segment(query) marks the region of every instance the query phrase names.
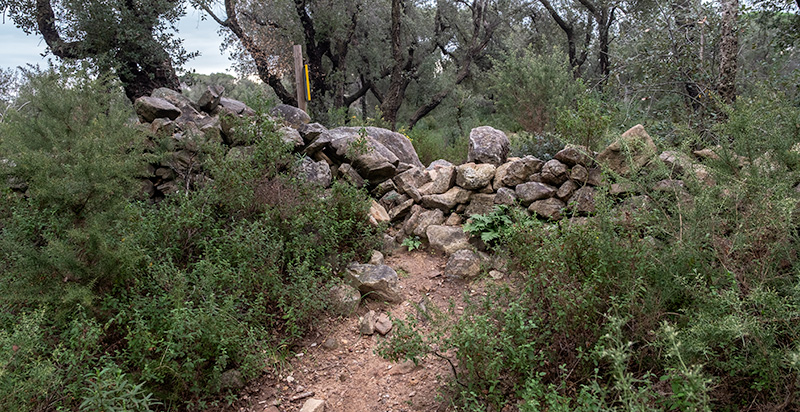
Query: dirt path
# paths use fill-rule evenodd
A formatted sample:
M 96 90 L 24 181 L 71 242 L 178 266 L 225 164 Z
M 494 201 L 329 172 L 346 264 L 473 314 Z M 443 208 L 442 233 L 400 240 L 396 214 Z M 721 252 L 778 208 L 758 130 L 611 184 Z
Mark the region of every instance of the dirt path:
M 240 397 L 241 399 L 231 410 L 245 412 L 298 412 L 308 398 L 325 400 L 327 412 L 424 411 L 444 411 L 447 404 L 440 399 L 441 391 L 450 380 L 452 373 L 446 360 L 430 356 L 422 360 L 418 366 L 410 362 L 393 363 L 382 358 L 376 352 L 379 341 L 386 339 L 378 335 L 362 336 L 359 332 L 359 318 L 372 309 L 378 314 L 384 312 L 395 318 L 404 319 L 407 314 L 416 315 L 416 304 L 424 299 L 442 310 L 446 309 L 452 299 L 458 299 L 469 285 L 462 282 L 445 280 L 443 274 L 446 261 L 444 257 L 423 251 L 410 252 L 400 250 L 385 258 L 385 263 L 395 269 L 399 276 L 399 284 L 405 299 L 403 303 L 390 305 L 369 300 L 362 301 L 357 313 L 350 317 L 323 319 L 301 345 L 301 349 L 282 373 L 263 377 L 250 385 Z

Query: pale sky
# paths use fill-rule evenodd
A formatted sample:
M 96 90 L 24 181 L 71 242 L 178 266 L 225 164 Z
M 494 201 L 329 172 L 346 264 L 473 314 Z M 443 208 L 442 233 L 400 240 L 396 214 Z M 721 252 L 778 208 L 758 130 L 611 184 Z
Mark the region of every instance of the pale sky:
M 187 72 L 193 70 L 202 74 L 209 74 L 215 72 L 227 72 L 234 74 L 229 69 L 230 63 L 225 55 L 220 51 L 221 39 L 217 32 L 219 25 L 211 20 L 200 21 L 200 11 L 189 9 L 186 15 L 180 20 L 178 37 L 184 39 L 184 46 L 187 51 L 200 51 L 200 56 L 186 63 L 184 68 Z M 13 25 L 7 16 L 4 23 L 0 19 L 0 45 L 7 45 L 0 48 L 0 65 L 3 69 L 12 68 L 29 64 L 38 64 L 43 67 L 47 67 L 46 58 L 41 57 L 45 51 L 46 45 L 39 35 L 26 36 L 24 32 Z M 56 60 L 53 55 L 47 57 Z

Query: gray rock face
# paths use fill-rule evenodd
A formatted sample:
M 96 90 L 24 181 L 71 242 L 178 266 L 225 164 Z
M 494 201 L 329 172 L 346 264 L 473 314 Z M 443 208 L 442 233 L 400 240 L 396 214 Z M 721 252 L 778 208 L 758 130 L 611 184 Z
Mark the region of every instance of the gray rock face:
M 584 186 L 576 191 L 569 201 L 572 206 L 572 210 L 578 213 L 585 214 L 593 213 L 595 210 L 595 196 L 596 192 L 595 189 L 589 186 Z
M 271 115 L 276 117 L 283 121 L 286 125 L 297 129 L 301 127 L 302 125 L 310 123 L 310 118 L 308 114 L 302 110 L 298 108 L 284 104 L 280 104 L 273 108 L 270 112 Z
M 339 160 L 351 163 L 361 176 L 375 184 L 395 176 L 399 160 L 395 155 L 379 142 L 370 136 L 363 137 L 356 133 L 349 132 L 346 128 L 337 128 L 319 136 L 312 145 L 323 139 L 329 139 L 332 154 Z
M 549 199 L 539 200 L 534 202 L 528 207 L 528 211 L 542 217 L 553 220 L 559 220 L 562 216 L 562 209 L 566 206 L 564 202 L 556 198 L 547 198 Z
M 589 172 L 584 166 L 580 165 L 576 165 L 571 169 L 570 174 L 570 179 L 582 183 L 587 183 L 589 176 Z
M 318 399 L 307 399 L 304 404 L 300 411 L 301 412 L 325 412 L 325 401 Z
M 466 163 L 456 167 L 456 184 L 461 187 L 468 190 L 478 190 L 487 186 L 493 179 L 496 168 L 493 164 L 484 164 Z
M 220 86 L 208 86 L 207 90 L 203 92 L 197 103 L 200 109 L 210 114 L 219 105 L 221 97 L 224 92 L 224 87 Z
M 242 373 L 235 369 L 231 369 L 222 373 L 220 377 L 220 384 L 221 388 L 226 389 L 238 390 L 243 389 L 245 385 Z
M 578 188 L 577 184 L 571 180 L 567 180 L 564 184 L 561 185 L 556 193 L 556 197 L 564 201 L 570 197 Z
M 477 277 L 480 273 L 480 259 L 473 251 L 466 249 L 465 249 L 454 252 L 450 257 L 445 267 L 445 276 L 451 278 L 469 280 Z
M 348 163 L 342 163 L 338 168 L 338 175 L 353 185 L 360 188 L 366 185 L 366 183 L 362 176 Z
M 386 265 L 376 265 L 352 263 L 347 267 L 345 274 L 345 278 L 350 284 L 361 292 L 362 296 L 375 298 L 380 300 L 384 300 L 388 302 L 399 303 L 402 299 L 398 286 L 398 277 L 396 272 L 390 267 Z
M 427 173 L 431 181 L 418 188 L 421 195 L 428 195 L 445 193 L 447 191 L 455 184 L 456 174 L 455 167 L 451 165 L 452 166 L 436 166 L 430 169 L 427 169 Z
M 310 123 L 308 124 L 303 124 L 297 129 L 303 139 L 307 143 L 311 143 L 318 137 L 322 134 L 328 131 L 328 129 L 318 123 Z
M 425 169 L 427 170 L 431 170 L 437 167 L 455 167 L 455 165 L 448 161 L 443 159 L 439 159 L 434 161 Z
M 535 201 L 552 197 L 556 194 L 556 189 L 552 186 L 538 182 L 528 182 L 516 186 L 515 191 L 518 200 L 525 206 L 526 206 Z
M 417 202 L 419 202 L 422 196 L 420 193 L 419 188 L 425 184 L 430 182 L 430 178 L 425 171 L 421 168 L 414 167 L 406 171 L 395 176 L 393 180 L 399 191 L 406 194 Z
M 279 128 L 277 132 L 279 135 L 282 142 L 288 145 L 291 145 L 293 150 L 295 150 L 303 147 L 305 143 L 297 130 L 289 127 L 283 127 Z
M 162 87 L 154 90 L 151 94 L 152 97 L 154 97 L 166 100 L 174 105 L 183 111 L 184 111 L 184 108 L 190 107 L 196 112 L 199 107 L 186 96 L 179 92 L 171 89 Z
M 219 104 L 226 110 L 234 114 L 242 116 L 251 116 L 255 115 L 255 111 L 250 108 L 242 102 L 237 100 L 221 97 Z
M 353 314 L 357 308 L 360 302 L 361 296 L 360 292 L 353 286 L 345 284 L 341 284 L 333 287 L 330 291 L 329 299 L 333 312 L 341 316 L 349 316 Z
M 389 213 L 390 221 L 393 223 L 398 221 L 406 216 L 409 212 L 414 204 L 413 199 L 407 199 L 407 200 L 390 209 L 388 213 Z
M 467 216 L 488 214 L 494 211 L 496 194 L 488 194 L 478 193 L 472 195 L 469 203 L 464 213 Z
M 481 163 L 486 163 L 498 166 L 506 162 L 510 143 L 508 137 L 501 131 L 488 126 L 483 126 L 472 129 L 470 133 L 469 144 L 468 162 Z
M 434 210 L 424 210 L 420 213 L 411 233 L 412 234 L 420 237 L 426 239 L 427 233 L 426 231 L 429 226 L 434 225 L 441 225 L 444 221 L 444 215 L 441 209 L 436 209 Z
M 564 183 L 568 178 L 568 169 L 566 165 L 555 159 L 552 159 L 543 165 L 541 172 L 542 181 L 546 183 L 558 186 Z
M 495 200 L 495 204 L 502 205 L 506 205 L 511 206 L 516 202 L 517 198 L 515 190 L 506 187 L 502 187 L 497 189 Z
M 656 147 L 652 139 L 642 125 L 637 125 L 627 131 L 616 141 L 611 144 L 598 154 L 596 162 L 604 164 L 613 171 L 623 176 L 627 175 L 634 169 L 639 169 L 649 162 L 656 154 Z
M 134 107 L 141 121 L 149 123 L 158 118 L 168 118 L 173 121 L 181 115 L 180 109 L 166 100 L 159 98 L 148 96 L 144 96 L 137 99 L 134 103 Z
M 359 332 L 363 335 L 373 335 L 375 330 L 376 314 L 374 310 L 371 310 L 363 316 L 359 318 Z
M 540 172 L 542 169 L 544 162 L 533 156 L 526 156 L 518 160 L 510 162 L 503 179 L 502 180 L 502 186 L 513 187 L 519 184 L 527 182 L 532 174 Z
M 413 167 L 424 168 L 410 140 L 401 134 L 390 130 L 376 127 L 365 127 L 366 134 L 379 142 L 389 150 L 403 163 L 409 164 Z M 361 127 L 348 127 L 342 129 L 357 133 L 360 131 Z
M 428 239 L 430 248 L 434 251 L 443 253 L 449 255 L 454 253 L 459 250 L 470 248 L 467 235 L 460 226 L 431 225 L 427 228 L 426 232 Z
M 421 197 L 421 203 L 423 207 L 434 209 L 439 209 L 446 213 L 457 205 L 467 203 L 470 199 L 472 193 L 459 187 L 453 187 L 443 194 L 428 195 Z
M 571 167 L 578 165 L 587 166 L 591 165 L 593 161 L 591 156 L 592 152 L 587 148 L 583 146 L 567 146 L 556 154 L 554 158 Z

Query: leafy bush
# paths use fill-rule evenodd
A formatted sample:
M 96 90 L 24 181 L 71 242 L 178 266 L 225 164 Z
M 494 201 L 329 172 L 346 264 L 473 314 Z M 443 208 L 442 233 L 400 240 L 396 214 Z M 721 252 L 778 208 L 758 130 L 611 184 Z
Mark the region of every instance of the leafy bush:
M 466 410 L 498 410 L 513 404 L 526 411 L 549 410 L 738 410 L 781 407 L 796 408 L 798 350 L 795 342 L 800 330 L 793 320 L 798 318 L 797 195 L 793 188 L 800 180 L 800 165 L 793 147 L 799 112 L 768 95 L 755 99 L 742 99 L 715 132 L 720 141 L 734 142 L 716 150 L 721 156 L 704 164 L 716 183 L 711 186 L 690 175 L 683 177 L 687 191 L 655 192 L 653 184 L 672 175 L 669 169 L 654 163 L 629 180 L 640 195 L 647 195 L 647 207 L 635 207 L 636 198 L 615 199 L 599 190 L 596 200 L 597 212 L 586 221 L 547 224 L 531 219 L 514 220 L 500 244 L 509 250 L 518 274 L 508 285 L 496 286 L 485 297 L 468 299 L 462 315 L 450 312 L 433 335 L 419 336 L 409 321 L 383 354 L 397 358 L 453 349 L 459 365 L 453 403 Z M 749 160 L 740 169 L 737 154 L 746 154 Z
M 175 194 L 154 205 L 138 199 L 136 178 L 151 160 L 169 156 L 169 144 L 156 137 L 146 153 L 147 135 L 125 125 L 133 111 L 112 83 L 77 73 L 31 73 L 22 97 L 28 101 L 23 110 L 10 113 L 1 126 L 0 160 L 0 181 L 13 183 L 0 193 L 0 258 L 5 263 L 0 279 L 0 409 L 140 410 L 198 408 L 235 389 L 224 386 L 222 375 L 233 368 L 249 379 L 282 359 L 326 304 L 318 292 L 332 284 L 345 265 L 373 248 L 378 230 L 367 223 L 367 194 L 348 185 L 337 184 L 324 192 L 292 177 L 296 161 L 263 112 L 236 127 L 239 141 L 252 143 L 253 156 L 231 159 L 219 142 L 208 142 L 197 159 L 208 183 Z
M 492 88 L 497 97 L 496 101 L 498 112 L 509 118 L 509 127 L 515 130 L 522 130 L 536 134 L 551 130 L 558 111 L 572 104 L 573 99 L 583 90 L 582 82 L 574 80 L 564 55 L 556 50 L 546 55 L 539 55 L 530 50 L 525 50 L 518 54 L 512 53 L 503 61 L 495 61 L 491 76 Z

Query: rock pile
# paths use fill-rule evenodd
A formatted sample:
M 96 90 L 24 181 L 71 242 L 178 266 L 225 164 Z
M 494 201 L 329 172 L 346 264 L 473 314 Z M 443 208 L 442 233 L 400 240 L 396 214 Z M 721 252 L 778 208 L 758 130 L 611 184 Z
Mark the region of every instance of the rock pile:
M 136 100 L 134 107 L 142 127 L 153 137 L 164 137 L 170 154 L 165 161 L 150 166 L 143 181 L 143 190 L 152 198 L 158 199 L 167 194 L 202 186 L 208 179 L 203 170 L 200 154 L 204 145 L 212 140 L 225 145 L 229 159 L 243 158 L 254 150 L 236 138 L 236 119 L 252 117 L 257 113 L 242 102 L 222 97 L 223 88 L 209 87 L 196 103 L 176 91 L 162 88 Z M 303 154 L 299 169 L 302 177 L 323 187 L 329 187 L 333 178 L 344 179 L 357 186 L 375 186 L 409 169 L 423 167 L 410 141 L 401 134 L 375 127 L 342 127 L 330 130 L 317 123 L 311 123 L 310 117 L 303 111 L 287 105 L 279 105 L 270 112 L 282 141 L 292 146 L 295 152 Z M 389 219 L 376 211 L 375 222 Z

